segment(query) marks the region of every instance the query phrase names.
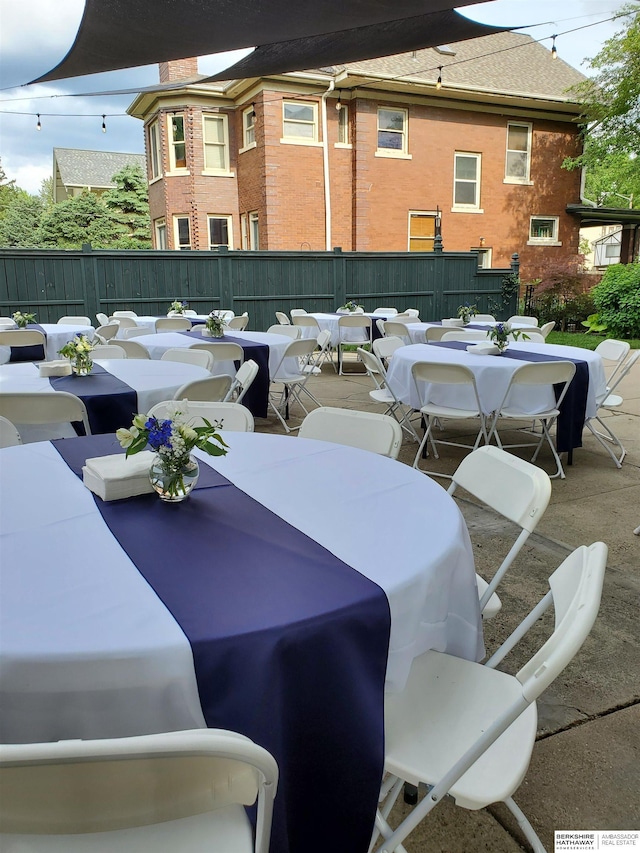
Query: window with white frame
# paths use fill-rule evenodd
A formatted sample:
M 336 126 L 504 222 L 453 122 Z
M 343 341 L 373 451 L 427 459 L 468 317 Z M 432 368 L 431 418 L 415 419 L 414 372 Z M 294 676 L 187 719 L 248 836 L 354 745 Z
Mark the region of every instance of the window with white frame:
M 203 123 L 204 163 L 204 171 L 211 173 L 229 173 L 228 119 L 226 115 L 220 114 L 203 114 Z
M 191 244 L 190 221 L 188 216 L 184 215 L 177 215 L 173 217 L 174 225 L 174 244 L 176 249 L 183 250 L 191 250 Z
M 478 268 L 485 269 L 490 269 L 492 262 L 492 248 L 476 247 L 472 247 L 470 251 L 478 253 Z
M 481 155 L 476 153 L 456 152 L 454 166 L 454 189 L 453 208 L 461 210 L 478 210 L 480 206 L 480 191 Z
M 169 115 L 169 144 L 170 166 L 170 171 L 182 170 L 186 170 L 186 151 L 185 128 L 185 117 L 181 114 Z
M 530 221 L 529 244 L 561 245 L 558 240 L 559 226 L 559 216 L 531 216 Z
M 255 147 L 256 143 L 255 136 L 255 124 L 256 114 L 253 105 L 251 107 L 244 111 L 242 115 L 243 121 L 243 149 Z
M 507 127 L 507 132 L 505 168 L 505 181 L 513 183 L 528 183 L 530 179 L 530 167 L 532 132 L 532 124 L 526 123 L 508 122 Z
M 161 250 L 167 250 L 167 245 L 166 222 L 164 218 L 159 218 L 154 221 L 154 225 L 156 249 Z
M 156 120 L 149 125 L 148 134 L 148 138 L 150 161 L 150 180 L 154 180 L 161 176 L 162 172 L 162 165 L 160 141 L 160 130 L 158 121 Z
M 209 248 L 214 249 L 223 246 L 230 248 L 232 245 L 232 217 L 227 215 L 208 215 L 208 224 Z
M 246 251 L 249 247 L 248 224 L 248 219 L 247 214 L 241 214 L 240 220 L 241 224 L 241 248 Z
M 283 138 L 289 140 L 296 140 L 304 142 L 318 142 L 318 118 L 317 103 L 312 103 L 300 101 L 283 101 Z
M 249 248 L 252 250 L 259 250 L 260 246 L 259 237 L 259 227 L 258 212 L 254 211 L 249 213 Z
M 407 136 L 408 114 L 407 109 L 379 108 L 377 112 L 377 152 L 407 154 Z
M 426 212 L 410 211 L 409 216 L 409 251 L 414 252 L 428 252 L 433 251 L 436 232 L 437 211 Z
M 338 144 L 343 145 L 348 145 L 350 141 L 349 136 L 349 107 L 343 104 L 340 104 L 340 108 L 338 112 Z

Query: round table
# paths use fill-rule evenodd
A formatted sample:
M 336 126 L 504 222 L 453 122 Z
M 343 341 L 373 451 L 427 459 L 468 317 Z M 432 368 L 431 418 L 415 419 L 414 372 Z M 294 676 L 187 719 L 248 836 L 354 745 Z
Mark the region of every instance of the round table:
M 85 335 L 92 341 L 96 330 L 92 326 L 69 324 L 53 324 L 43 323 L 41 324 L 33 324 L 28 327 L 44 331 L 46 340 L 45 343 L 45 354 L 46 360 L 55 360 L 60 358 L 59 351 L 66 343 L 78 335 Z M 8 363 L 11 355 L 11 347 L 0 346 L 0 365 Z

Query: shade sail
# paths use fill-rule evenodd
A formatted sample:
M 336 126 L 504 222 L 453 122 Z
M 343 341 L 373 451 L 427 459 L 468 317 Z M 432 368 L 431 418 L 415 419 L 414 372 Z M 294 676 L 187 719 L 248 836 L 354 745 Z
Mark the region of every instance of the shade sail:
M 244 60 L 210 79 L 221 79 L 322 67 L 413 50 L 490 34 L 501 29 L 473 23 L 452 11 L 452 0 L 296 0 L 201 0 L 86 0 L 83 17 L 75 41 L 67 55 L 56 67 L 32 82 L 43 82 L 256 46 L 257 50 Z M 459 8 L 478 0 L 454 0 Z

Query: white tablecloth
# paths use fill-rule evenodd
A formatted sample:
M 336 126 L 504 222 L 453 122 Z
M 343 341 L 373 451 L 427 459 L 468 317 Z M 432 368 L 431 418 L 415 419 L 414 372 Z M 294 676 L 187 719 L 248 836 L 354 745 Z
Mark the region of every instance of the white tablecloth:
M 425 343 L 426 329 L 435 327 L 442 328 L 441 323 L 427 322 L 419 322 L 415 323 L 407 324 L 407 329 L 412 343 Z M 496 324 L 492 322 L 471 320 L 471 331 L 475 331 L 478 326 L 482 327 L 488 331 Z M 514 322 L 510 324 L 512 329 L 517 330 L 524 330 L 537 328 L 524 323 Z M 454 326 L 447 331 L 458 331 Z M 461 331 L 465 327 L 459 327 Z
M 209 370 L 193 365 L 167 361 L 160 362 L 141 359 L 96 359 L 96 363 L 128 385 L 136 391 L 138 399 L 138 411 L 145 413 L 158 402 L 172 399 L 176 392 L 183 384 L 210 376 Z M 33 392 L 46 394 L 57 393 L 52 387 L 48 378 L 39 376 L 38 364 L 29 363 L 18 363 L 0 366 L 0 393 Z M 24 442 L 42 441 L 60 437 L 74 437 L 75 433 L 70 424 L 44 425 L 24 425 L 16 424 Z
M 388 372 L 388 380 L 396 395 L 405 403 L 417 409 L 427 401 L 443 405 L 464 408 L 476 408 L 472 390 L 463 386 L 428 386 L 420 382 L 420 394 L 416 390 L 411 371 L 412 365 L 419 361 L 435 361 L 443 363 L 463 364 L 473 371 L 483 412 L 489 414 L 498 408 L 502 401 L 512 374 L 525 362 L 507 357 L 471 354 L 466 351 L 428 344 L 415 344 L 398 349 L 391 360 Z M 513 342 L 508 345 L 510 350 L 526 352 L 536 352 L 559 360 L 575 358 L 588 362 L 589 380 L 586 413 L 587 417 L 593 417 L 597 410 L 596 398 L 600 397 L 607 386 L 602 358 L 595 352 L 581 348 L 558 345 Z M 511 403 L 523 411 L 532 415 L 554 406 L 555 398 L 552 386 L 538 388 L 522 387 L 515 392 Z
M 94 326 L 40 323 L 39 325 L 46 334 L 45 356 L 47 360 L 55 360 L 60 358 L 58 352 L 67 342 L 71 340 L 77 335 L 82 334 L 93 340 L 95 332 Z M 11 352 L 10 347 L 0 346 L 0 365 L 9 362 Z
M 143 315 L 135 318 L 136 325 L 142 328 L 155 331 L 155 324 L 158 319 L 165 319 L 167 315 L 158 315 L 154 316 L 148 315 Z M 201 320 L 204 322 L 209 315 L 205 314 L 185 317 L 185 319 L 194 320 Z M 124 328 L 117 333 L 116 338 L 124 338 Z
M 48 442 L 1 450 L 0 531 L 2 538 L 2 595 L 0 601 L 0 708 L 0 736 L 4 742 L 121 736 L 203 726 L 190 647 L 182 632 L 105 527 L 92 496 Z M 412 659 L 431 647 L 477 660 L 483 655 L 482 638 L 472 553 L 466 527 L 456 504 L 440 486 L 404 464 L 352 448 L 284 436 L 233 433 L 227 457 L 213 458 L 198 453 L 202 463 L 211 464 L 241 489 L 385 589 L 391 609 L 391 632 L 387 679 L 389 690 L 402 688 Z M 207 530 L 193 548 L 208 547 L 215 555 L 215 532 Z
M 329 330 L 331 334 L 331 345 L 336 346 L 339 339 L 339 331 L 338 324 L 341 316 L 365 316 L 370 318 L 373 325 L 377 319 L 386 319 L 385 315 L 375 315 L 371 313 L 347 315 L 340 315 L 329 313 L 315 312 L 307 315 L 317 319 L 320 331 Z M 357 328 L 346 329 L 343 333 L 343 340 L 355 343 L 361 343 L 368 340 L 368 336 L 364 330 Z M 313 338 L 317 337 L 318 331 L 314 332 L 313 327 L 303 326 L 301 328 L 302 332 L 301 337 L 306 338 Z

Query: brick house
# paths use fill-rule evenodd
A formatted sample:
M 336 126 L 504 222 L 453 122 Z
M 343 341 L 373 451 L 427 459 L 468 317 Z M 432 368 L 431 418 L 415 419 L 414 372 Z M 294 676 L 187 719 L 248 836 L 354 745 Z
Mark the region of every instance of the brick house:
M 520 254 L 523 277 L 533 278 L 550 263 L 564 263 L 578 256 L 580 218 L 566 212 L 567 204 L 580 204 L 580 173 L 562 170 L 562 160 L 579 152 L 578 106 L 566 90 L 585 78 L 528 36 L 507 32 L 450 45 L 325 69 L 219 83 L 201 83 L 195 58 L 160 64 L 161 82 L 175 87 L 139 94 L 127 112 L 144 121 L 151 215 L 156 248 L 208 250 L 225 244 L 229 249 L 322 250 L 340 246 L 346 251 L 430 251 L 439 222 L 446 251 L 478 250 L 482 266 L 507 267 L 514 251 Z

